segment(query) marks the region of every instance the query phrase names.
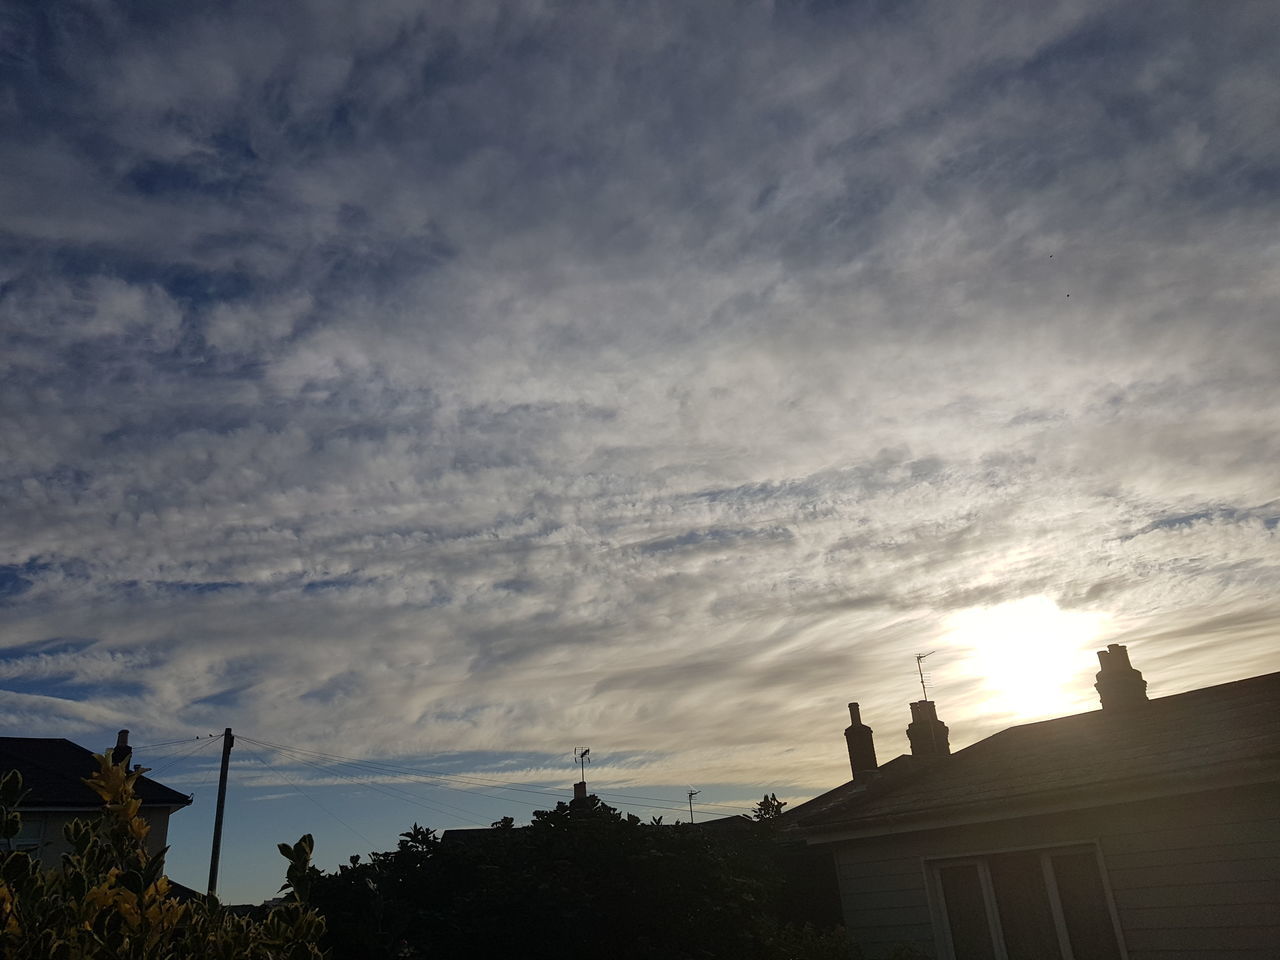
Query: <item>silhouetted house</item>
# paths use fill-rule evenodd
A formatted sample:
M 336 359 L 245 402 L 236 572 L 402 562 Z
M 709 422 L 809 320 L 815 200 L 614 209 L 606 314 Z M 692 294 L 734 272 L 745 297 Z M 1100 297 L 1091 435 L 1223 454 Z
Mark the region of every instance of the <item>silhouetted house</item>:
M 21 832 L 12 842 L 15 848 L 29 850 L 46 866 L 56 865 L 62 853 L 71 850 L 63 836 L 63 827 L 72 819 L 92 817 L 103 810 L 103 800 L 83 782 L 98 768 L 93 752 L 65 739 L 0 737 L 0 774 L 15 769 L 21 773 L 26 796 L 19 808 L 22 818 Z M 142 775 L 135 784 L 136 793 L 141 801 L 141 811 L 151 827 L 147 840 L 148 849 L 155 853 L 166 846 L 168 821 L 172 813 L 191 803 L 191 798 Z M 121 731 L 113 752 L 118 761 L 131 755 L 126 731 Z
M 1052 960 L 1276 960 L 1280 955 L 1280 672 L 1148 701 L 1142 676 L 1129 665 L 1126 648 L 1114 644 L 1099 654 L 1102 710 L 1012 727 L 951 755 L 930 701 L 913 704 L 913 754 L 878 767 L 854 704 L 849 746 L 854 780 L 783 815 L 812 843 L 829 849 L 835 859 L 846 925 L 867 958 L 885 957 L 906 944 L 930 957 Z

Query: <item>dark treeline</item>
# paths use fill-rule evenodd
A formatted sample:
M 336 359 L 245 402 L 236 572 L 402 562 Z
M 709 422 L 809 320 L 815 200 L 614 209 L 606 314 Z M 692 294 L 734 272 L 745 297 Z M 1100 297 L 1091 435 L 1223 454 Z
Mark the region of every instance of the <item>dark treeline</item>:
M 836 924 L 838 913 L 830 862 L 778 837 L 774 819 L 781 805 L 769 796 L 759 805 L 755 821 L 665 825 L 622 814 L 592 796 L 534 814 L 531 825 L 517 829 L 506 819 L 489 830 L 452 832 L 447 840 L 417 825 L 402 835 L 398 847 L 314 877 L 310 898 L 326 919 L 333 960 L 396 958 L 610 958 L 734 958 L 740 960 L 846 960 L 852 955 L 844 933 Z

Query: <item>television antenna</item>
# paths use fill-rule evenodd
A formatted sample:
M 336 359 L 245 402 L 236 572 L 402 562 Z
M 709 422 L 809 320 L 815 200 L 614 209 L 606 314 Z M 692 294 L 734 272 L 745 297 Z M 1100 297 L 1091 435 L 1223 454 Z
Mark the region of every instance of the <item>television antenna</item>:
M 701 792 L 701 790 L 693 789 L 690 784 L 690 788 L 687 792 L 687 797 L 689 806 L 690 818 L 690 823 L 694 823 L 693 802 L 693 798 Z
M 590 748 L 581 748 L 574 751 L 575 762 L 580 766 L 581 780 L 585 784 L 585 765 L 590 762 Z
M 916 664 L 922 690 L 923 699 L 928 701 L 927 683 L 931 676 L 923 671 L 922 666 L 924 660 L 937 651 L 932 651 L 928 653 L 915 655 Z

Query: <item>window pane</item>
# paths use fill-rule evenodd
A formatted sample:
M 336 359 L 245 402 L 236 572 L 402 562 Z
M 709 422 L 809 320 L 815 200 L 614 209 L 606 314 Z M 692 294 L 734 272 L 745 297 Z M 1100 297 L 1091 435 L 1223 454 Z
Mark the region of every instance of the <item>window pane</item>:
M 1009 960 L 1062 960 L 1059 940 L 1049 901 L 1040 854 L 1024 852 L 998 855 L 990 858 L 989 867 L 999 911 L 1000 924 Z
M 995 955 L 987 915 L 984 897 L 976 865 L 962 864 L 942 868 L 939 873 L 956 960 L 994 960 Z
M 1120 956 L 1113 923 L 1094 851 L 1053 855 L 1052 860 L 1059 897 L 1074 957 L 1092 960 L 1118 960 Z

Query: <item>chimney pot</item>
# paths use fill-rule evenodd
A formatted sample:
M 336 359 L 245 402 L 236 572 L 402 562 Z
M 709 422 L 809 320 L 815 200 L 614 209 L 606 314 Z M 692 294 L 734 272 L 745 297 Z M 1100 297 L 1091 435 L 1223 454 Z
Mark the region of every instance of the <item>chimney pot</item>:
M 848 705 L 852 724 L 844 731 L 853 779 L 865 778 L 878 768 L 874 745 L 872 729 L 861 722 L 859 704 L 851 701 Z
M 1126 646 L 1112 642 L 1105 651 L 1097 651 L 1100 669 L 1096 675 L 1095 688 L 1098 692 L 1103 709 L 1115 712 L 1123 712 L 1137 708 L 1148 700 L 1146 692 L 1147 683 L 1140 672 L 1132 667 Z
M 127 770 L 128 766 L 128 762 L 131 757 L 132 749 L 128 742 L 129 732 L 127 729 L 123 729 L 118 732 L 116 745 L 111 749 L 111 758 L 113 762 L 119 764 L 123 763 Z

